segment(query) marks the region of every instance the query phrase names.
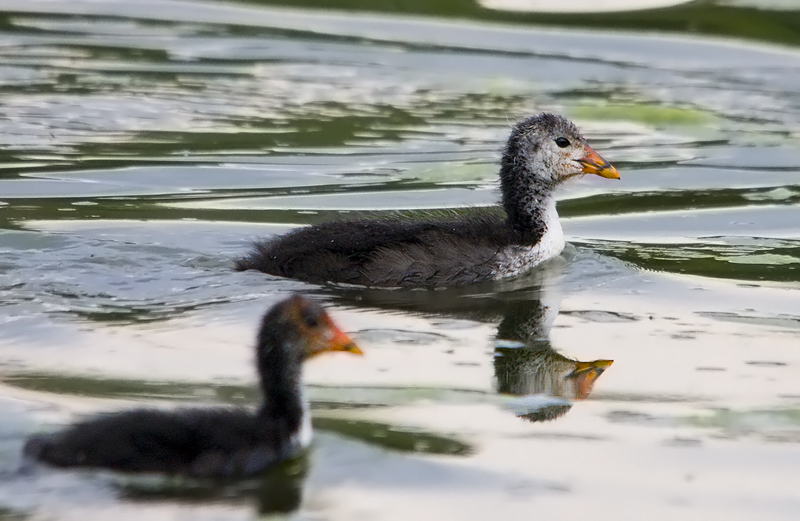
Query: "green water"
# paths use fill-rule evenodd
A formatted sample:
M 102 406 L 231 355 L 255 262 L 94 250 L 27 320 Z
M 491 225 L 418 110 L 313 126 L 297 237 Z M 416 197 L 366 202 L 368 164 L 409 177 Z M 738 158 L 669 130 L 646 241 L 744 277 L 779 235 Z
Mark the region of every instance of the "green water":
M 339 2 L 335 11 L 313 0 L 277 8 L 278 3 L 0 1 L 0 406 L 0 519 L 254 519 L 274 514 L 300 519 L 483 519 L 509 517 L 628 519 L 794 519 L 800 502 L 795 480 L 800 456 L 800 296 L 800 50 L 800 10 L 754 8 L 757 2 L 696 2 L 655 11 L 577 16 L 495 12 L 468 2 Z M 497 158 L 514 121 L 545 109 L 573 118 L 594 148 L 618 168 L 622 181 L 584 178 L 563 188 L 558 205 L 568 245 L 561 257 L 520 279 L 442 291 L 385 291 L 313 285 L 230 269 L 252 240 L 305 224 L 403 211 L 415 217 L 497 204 Z M 333 356 L 310 363 L 306 374 L 318 437 L 309 455 L 253 482 L 220 486 L 89 473 L 18 470 L 24 438 L 95 412 L 126 407 L 257 403 L 251 351 L 257 319 L 271 304 L 298 290 L 321 300 L 367 355 L 361 359 Z M 577 361 L 612 360 L 584 400 L 568 375 Z

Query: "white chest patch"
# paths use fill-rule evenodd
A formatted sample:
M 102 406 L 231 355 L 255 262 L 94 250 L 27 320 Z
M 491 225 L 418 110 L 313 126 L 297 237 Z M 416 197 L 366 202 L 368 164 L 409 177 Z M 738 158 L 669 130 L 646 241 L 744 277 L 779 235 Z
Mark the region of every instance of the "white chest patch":
M 497 266 L 493 272 L 494 279 L 510 277 L 522 274 L 537 265 L 559 254 L 566 245 L 556 209 L 555 201 L 551 200 L 546 207 L 543 215 L 545 228 L 545 233 L 537 244 L 530 246 L 511 246 L 504 249 L 497 256 Z

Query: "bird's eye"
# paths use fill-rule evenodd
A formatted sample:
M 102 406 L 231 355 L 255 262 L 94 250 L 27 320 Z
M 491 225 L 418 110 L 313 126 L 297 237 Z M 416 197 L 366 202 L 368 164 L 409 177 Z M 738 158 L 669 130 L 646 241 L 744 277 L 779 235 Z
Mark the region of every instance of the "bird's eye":
M 306 326 L 310 328 L 315 328 L 319 326 L 320 322 L 319 317 L 313 314 L 305 313 L 303 317 Z
M 557 145 L 561 148 L 565 148 L 570 145 L 570 141 L 563 137 L 558 137 L 555 141 Z

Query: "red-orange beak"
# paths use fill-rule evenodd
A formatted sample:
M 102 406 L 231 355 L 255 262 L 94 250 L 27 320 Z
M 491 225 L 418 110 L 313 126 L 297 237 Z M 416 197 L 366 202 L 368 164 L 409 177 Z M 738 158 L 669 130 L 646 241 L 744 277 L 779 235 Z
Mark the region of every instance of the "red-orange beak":
M 363 353 L 350 338 L 331 322 L 329 326 L 329 330 L 331 334 L 327 343 L 325 351 L 342 351 L 361 356 Z
M 620 176 L 616 169 L 590 147 L 586 145 L 584 150 L 585 154 L 581 159 L 577 160 L 583 167 L 582 172 L 588 174 L 594 174 L 604 178 L 613 179 L 620 179 Z

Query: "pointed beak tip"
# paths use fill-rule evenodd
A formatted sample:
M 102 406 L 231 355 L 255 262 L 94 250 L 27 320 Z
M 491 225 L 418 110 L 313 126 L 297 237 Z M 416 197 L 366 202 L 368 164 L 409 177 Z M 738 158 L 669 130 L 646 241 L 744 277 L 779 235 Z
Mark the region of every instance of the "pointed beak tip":
M 351 342 L 351 343 L 345 346 L 344 346 L 342 350 L 351 354 L 362 356 L 364 355 L 363 351 L 354 343 Z
M 616 168 L 603 160 L 601 163 L 585 163 L 583 171 L 584 173 L 593 174 L 606 179 L 619 180 L 620 176 Z
M 620 176 L 616 168 L 609 163 L 592 149 L 592 148 L 587 145 L 585 149 L 585 153 L 583 158 L 578 160 L 583 166 L 582 172 L 586 174 L 593 174 L 604 178 L 620 180 Z

